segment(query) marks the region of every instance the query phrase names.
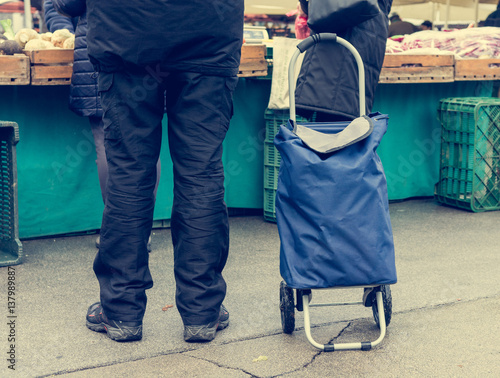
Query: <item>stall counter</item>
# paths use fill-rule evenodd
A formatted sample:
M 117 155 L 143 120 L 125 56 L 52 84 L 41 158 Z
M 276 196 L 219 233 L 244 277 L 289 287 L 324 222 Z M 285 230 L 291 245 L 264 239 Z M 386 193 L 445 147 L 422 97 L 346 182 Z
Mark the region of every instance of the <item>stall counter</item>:
M 19 235 L 24 239 L 44 236 L 94 231 L 100 228 L 103 205 L 99 187 L 92 134 L 87 119 L 75 115 L 68 108 L 69 86 L 0 86 L 0 119 L 17 122 L 20 130 L 20 141 L 17 147 L 18 191 L 19 205 Z M 389 115 L 389 129 L 378 150 L 386 171 L 390 200 L 398 200 L 418 196 L 432 196 L 438 178 L 440 133 L 436 112 L 439 99 L 447 97 L 491 96 L 491 81 L 416 84 L 379 84 L 373 109 Z M 263 144 L 265 137 L 264 113 L 269 99 L 271 80 L 240 79 L 234 98 L 234 114 L 224 146 L 224 160 L 226 176 L 226 203 L 231 208 L 263 209 Z M 172 205 L 172 166 L 168 152 L 167 133 L 163 132 L 161 157 L 162 167 L 154 218 L 158 221 L 169 219 Z M 163 122 L 167 128 L 167 118 Z

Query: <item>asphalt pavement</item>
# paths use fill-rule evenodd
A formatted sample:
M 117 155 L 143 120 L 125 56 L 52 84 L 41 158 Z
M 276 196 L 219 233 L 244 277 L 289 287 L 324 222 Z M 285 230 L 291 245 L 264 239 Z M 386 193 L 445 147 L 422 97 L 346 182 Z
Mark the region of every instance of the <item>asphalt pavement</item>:
M 14 267 L 16 283 L 16 319 L 13 327 L 5 305 L 0 376 L 27 377 L 65 376 L 70 377 L 326 377 L 499 377 L 500 370 L 500 211 L 474 213 L 440 205 L 432 197 L 391 203 L 390 208 L 396 251 L 398 283 L 391 286 L 393 303 L 392 318 L 384 341 L 370 351 L 348 351 L 322 352 L 308 343 L 304 330 L 303 312 L 296 312 L 296 328 L 292 335 L 282 333 L 279 306 L 279 238 L 276 224 L 265 222 L 260 215 L 230 217 L 231 236 L 230 255 L 224 274 L 228 288 L 225 304 L 230 313 L 231 324 L 210 343 L 185 343 L 182 336 L 183 326 L 174 302 L 173 254 L 169 229 L 154 229 L 150 265 L 155 285 L 148 292 L 148 306 L 144 321 L 143 341 L 130 343 L 118 343 L 85 328 L 85 316 L 88 306 L 98 300 L 98 286 L 91 267 L 95 254 L 95 234 L 23 240 L 25 255 L 24 263 Z M 379 332 L 370 308 L 359 306 L 311 308 L 312 335 L 321 344 L 375 340 Z M 313 291 L 313 302 L 360 301 L 363 293 L 361 289 Z M 5 283 L 8 279 L 9 268 L 0 268 Z M 15 343 L 8 341 L 14 328 Z M 3 295 L 7 303 L 7 285 Z

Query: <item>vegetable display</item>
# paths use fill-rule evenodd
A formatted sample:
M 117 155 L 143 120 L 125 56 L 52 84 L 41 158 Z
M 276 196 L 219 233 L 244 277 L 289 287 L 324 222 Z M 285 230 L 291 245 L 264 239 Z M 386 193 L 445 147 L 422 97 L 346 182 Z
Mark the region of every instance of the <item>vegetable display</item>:
M 53 33 L 48 32 L 39 34 L 38 32 L 32 29 L 24 28 L 15 33 L 12 28 L 12 19 L 5 19 L 0 21 L 0 25 L 3 27 L 4 33 L 0 35 L 0 55 L 11 55 L 21 53 L 23 49 L 28 50 L 56 49 L 60 48 L 67 49 L 74 49 L 74 44 L 75 36 L 67 29 L 58 30 Z
M 5 20 L 0 20 L 0 24 L 1 24 L 4 30 L 4 35 L 7 39 L 12 40 L 14 40 L 15 36 L 15 33 L 13 32 L 12 25 L 12 20 L 10 19 L 3 19 Z
M 22 53 L 22 49 L 19 44 L 15 41 L 11 40 L 7 40 L 3 41 L 0 41 L 0 55 L 11 55 L 18 54 Z
M 19 30 L 15 35 L 15 41 L 23 48 L 24 48 L 28 41 L 40 39 L 40 38 L 39 34 L 35 31 L 36 30 L 23 28 L 24 29 Z
M 500 28 L 494 27 L 483 27 L 479 28 L 472 28 L 448 31 L 422 31 L 400 37 L 395 40 L 389 39 L 386 48 L 386 53 L 414 53 L 421 52 L 430 54 L 444 52 L 453 53 L 457 58 L 464 59 L 483 59 L 500 58 Z

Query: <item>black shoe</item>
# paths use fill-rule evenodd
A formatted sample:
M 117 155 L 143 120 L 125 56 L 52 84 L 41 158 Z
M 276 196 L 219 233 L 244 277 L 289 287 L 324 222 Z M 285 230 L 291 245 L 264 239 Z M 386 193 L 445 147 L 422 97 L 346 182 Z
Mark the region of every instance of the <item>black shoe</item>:
M 229 314 L 226 308 L 222 304 L 221 306 L 219 316 L 219 318 L 215 321 L 206 325 L 195 326 L 191 325 L 184 327 L 184 340 L 188 342 L 205 342 L 212 341 L 215 337 L 216 332 L 220 330 L 225 329 L 229 324 Z
M 150 234 L 147 245 L 147 251 L 150 252 L 151 252 L 152 249 L 151 244 L 151 234 Z M 99 249 L 100 245 L 100 235 L 98 235 L 95 242 L 96 248 Z
M 133 341 L 142 339 L 142 322 L 126 322 L 110 320 L 104 314 L 100 302 L 97 302 L 89 307 L 86 318 L 86 324 L 89 329 L 96 332 L 106 332 L 109 338 L 116 341 Z

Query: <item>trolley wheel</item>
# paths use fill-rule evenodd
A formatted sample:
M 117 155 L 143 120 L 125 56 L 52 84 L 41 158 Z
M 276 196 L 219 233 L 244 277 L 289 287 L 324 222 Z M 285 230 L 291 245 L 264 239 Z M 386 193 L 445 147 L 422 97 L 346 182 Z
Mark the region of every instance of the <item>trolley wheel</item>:
M 384 309 L 386 326 L 389 326 L 392 316 L 392 299 L 391 290 L 389 285 L 382 285 L 377 289 L 382 292 L 383 302 L 383 307 Z M 379 313 L 378 314 L 377 302 L 375 299 L 372 304 L 372 310 L 375 321 L 378 327 L 380 328 Z
M 294 330 L 295 326 L 295 311 L 294 296 L 293 289 L 287 286 L 283 280 L 280 284 L 280 301 L 281 321 L 283 332 L 287 334 L 292 334 Z

